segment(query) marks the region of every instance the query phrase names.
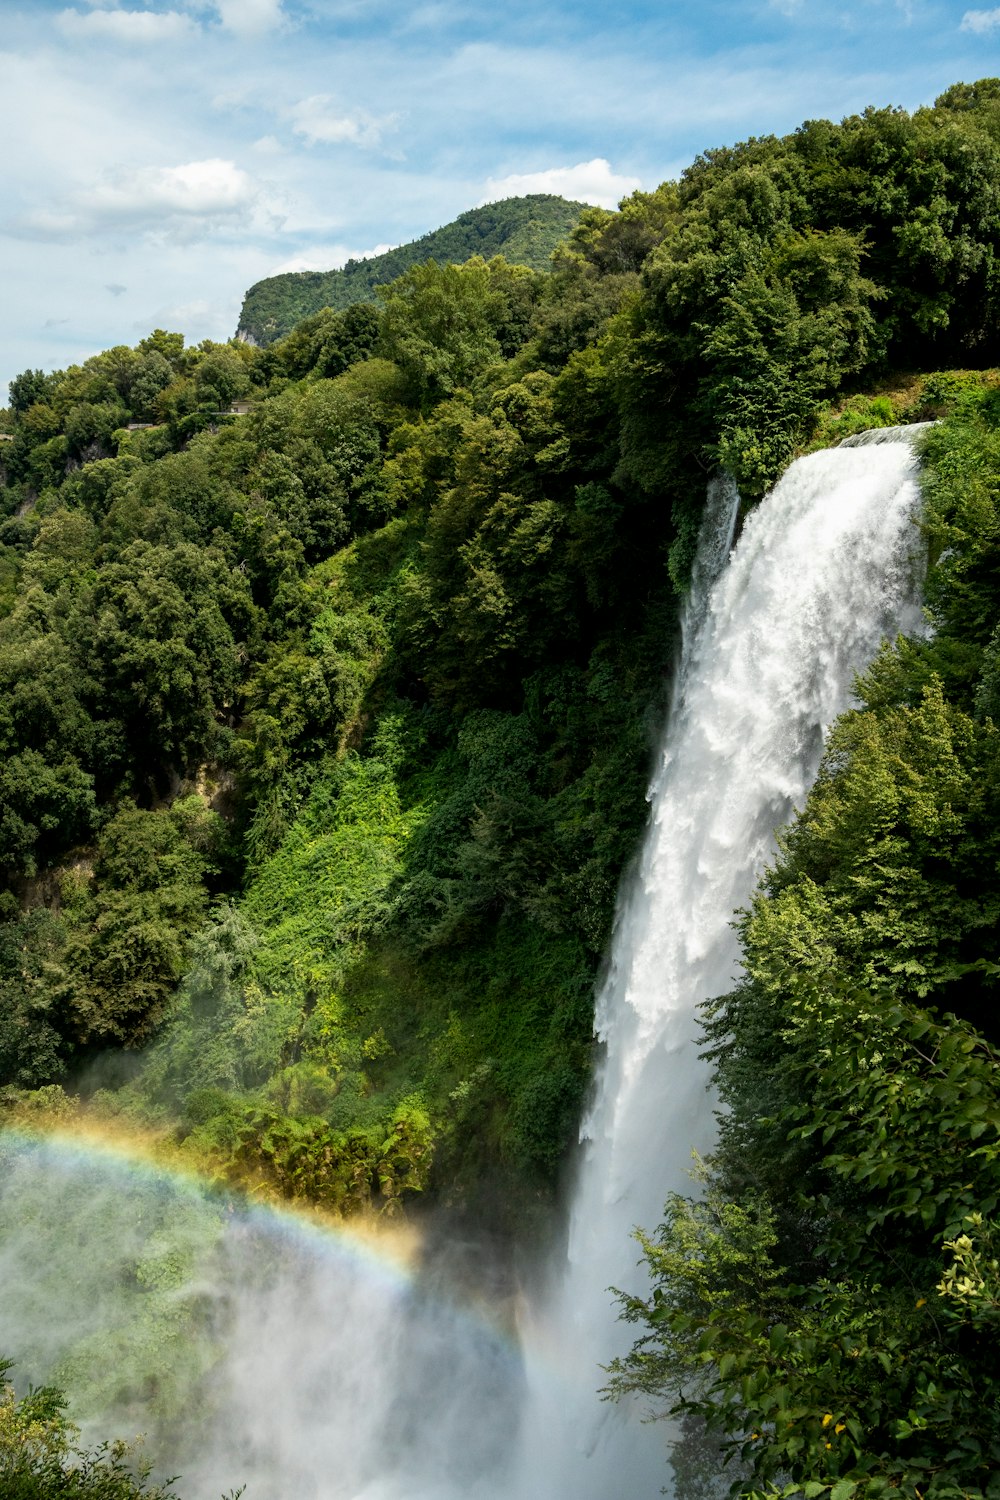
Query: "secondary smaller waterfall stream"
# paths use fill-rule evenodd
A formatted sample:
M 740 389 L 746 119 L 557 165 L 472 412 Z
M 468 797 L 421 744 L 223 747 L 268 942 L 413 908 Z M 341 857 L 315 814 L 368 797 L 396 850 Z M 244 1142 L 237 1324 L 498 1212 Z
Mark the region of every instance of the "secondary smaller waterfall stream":
M 108 1400 L 87 1436 L 133 1431 L 142 1422 L 143 1380 L 122 1387 L 118 1369 L 129 1359 L 155 1396 L 188 1368 L 193 1389 L 181 1392 L 179 1423 L 159 1434 L 185 1500 L 215 1500 L 222 1488 L 248 1481 L 247 1500 L 566 1500 L 654 1500 L 667 1477 L 663 1434 L 598 1401 L 602 1365 L 629 1343 L 607 1288 L 645 1289 L 630 1232 L 657 1225 L 667 1193 L 686 1190 L 692 1147 L 710 1147 L 714 1119 L 696 1043 L 696 1007 L 732 984 L 739 957 L 730 921 L 774 848 L 774 832 L 801 803 L 818 767 L 825 729 L 849 703 L 852 682 L 885 637 L 922 627 L 917 601 L 916 456 L 907 432 L 798 460 L 749 520 L 727 567 L 737 495 L 724 479 L 710 486 L 671 716 L 652 783 L 650 827 L 622 900 L 596 1018 L 604 1053 L 583 1134 L 585 1143 L 568 1232 L 544 1289 L 524 1314 L 521 1356 L 501 1332 L 379 1260 L 369 1264 L 334 1237 L 305 1236 L 278 1216 L 242 1215 L 191 1188 L 99 1159 L 77 1145 L 0 1143 L 0 1347 L 35 1381 L 81 1375 Z M 183 1351 L 188 1364 L 170 1364 L 192 1310 L 202 1343 Z M 154 1306 L 141 1328 L 150 1348 L 137 1348 L 135 1308 Z

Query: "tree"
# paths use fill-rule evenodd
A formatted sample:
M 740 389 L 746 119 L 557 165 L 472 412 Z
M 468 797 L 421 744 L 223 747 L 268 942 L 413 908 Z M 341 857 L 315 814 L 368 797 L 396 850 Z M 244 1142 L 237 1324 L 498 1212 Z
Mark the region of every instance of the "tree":
M 101 680 L 103 707 L 123 722 L 133 754 L 148 767 L 189 766 L 193 757 L 204 756 L 225 703 L 233 698 L 238 676 L 237 650 L 232 628 L 250 609 L 244 576 L 232 572 L 217 552 L 181 542 L 170 548 L 137 541 L 99 571 L 91 600 L 92 624 L 80 626 Z
M 125 804 L 102 830 L 91 880 L 79 897 L 64 961 L 66 976 L 62 986 L 63 1027 L 79 1041 L 135 1046 L 149 1039 L 164 1017 L 174 988 L 183 971 L 189 941 L 204 915 L 206 904 L 205 876 L 210 866 L 216 820 L 195 797 L 192 807 L 179 802 L 168 811 L 148 812 Z
M 53 379 L 40 370 L 26 370 L 14 378 L 10 383 L 10 403 L 13 411 L 22 415 L 34 404 L 45 400 L 53 383 Z
M 409 383 L 412 400 L 424 410 L 461 387 L 467 387 L 482 370 L 501 359 L 500 328 L 510 313 L 510 300 L 498 284 L 502 274 L 496 261 L 489 265 L 480 257 L 474 257 L 463 266 L 439 265 L 433 261 L 413 267 L 389 286 L 378 290 L 384 305 L 381 333 L 381 350 L 401 367 Z
M 20 1399 L 7 1377 L 13 1366 L 11 1361 L 0 1359 L 0 1479 L 4 1500 L 178 1500 L 172 1489 L 173 1479 L 160 1484 L 150 1481 L 152 1465 L 138 1454 L 135 1446 L 116 1440 L 91 1449 L 81 1448 L 79 1430 L 66 1415 L 66 1401 L 61 1391 L 51 1386 L 32 1388 Z M 240 1500 L 243 1488 L 231 1492 L 222 1500 Z
M 10 1361 L 0 1360 L 0 1482 L 5 1500 L 177 1500 L 168 1484 L 153 1485 L 149 1483 L 150 1465 L 134 1458 L 128 1445 L 117 1441 L 89 1451 L 79 1447 L 79 1431 L 65 1415 L 66 1403 L 62 1393 L 53 1387 L 33 1388 L 20 1400 L 6 1377 L 13 1365 Z

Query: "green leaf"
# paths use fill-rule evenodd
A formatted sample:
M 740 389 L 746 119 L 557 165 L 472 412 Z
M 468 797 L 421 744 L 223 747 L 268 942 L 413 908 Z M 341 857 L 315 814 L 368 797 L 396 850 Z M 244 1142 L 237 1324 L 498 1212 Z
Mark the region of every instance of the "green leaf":
M 845 1479 L 839 1481 L 833 1487 L 830 1494 L 830 1500 L 851 1500 L 857 1489 L 857 1482 Z

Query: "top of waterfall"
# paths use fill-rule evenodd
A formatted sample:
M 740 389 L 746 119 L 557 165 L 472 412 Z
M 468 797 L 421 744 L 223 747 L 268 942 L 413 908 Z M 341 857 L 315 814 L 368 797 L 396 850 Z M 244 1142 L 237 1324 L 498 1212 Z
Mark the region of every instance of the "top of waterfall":
M 912 442 L 915 437 L 937 423 L 930 421 L 924 421 L 915 423 L 871 429 L 851 436 L 841 441 L 837 446 L 850 448 L 901 442 Z

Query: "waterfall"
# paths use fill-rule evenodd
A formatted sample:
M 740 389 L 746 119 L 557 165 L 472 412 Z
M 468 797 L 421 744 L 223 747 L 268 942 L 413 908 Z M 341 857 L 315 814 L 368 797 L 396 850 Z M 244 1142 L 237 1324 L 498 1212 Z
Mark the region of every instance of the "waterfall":
M 842 448 L 876 446 L 886 444 L 911 443 L 921 434 L 937 424 L 934 420 L 903 425 L 869 429 L 844 439 L 839 445 Z
M 644 1291 L 631 1230 L 656 1227 L 667 1193 L 686 1190 L 692 1150 L 711 1147 L 714 1114 L 697 1045 L 696 1007 L 732 986 L 739 960 L 731 922 L 774 848 L 774 832 L 802 802 L 819 765 L 825 730 L 850 701 L 852 680 L 886 637 L 922 626 L 915 591 L 917 458 L 906 433 L 819 453 L 797 461 L 748 521 L 727 566 L 738 499 L 731 482 L 712 483 L 684 623 L 682 653 L 668 726 L 652 783 L 649 831 L 620 903 L 608 969 L 596 1006 L 602 1056 L 587 1116 L 566 1241 L 520 1319 L 521 1346 L 427 1281 L 345 1251 L 339 1241 L 300 1233 L 177 1185 L 55 1146 L 0 1146 L 0 1350 L 21 1361 L 26 1378 L 67 1380 L 83 1365 L 107 1393 L 103 1425 L 86 1425 L 88 1438 L 149 1425 L 123 1401 L 119 1369 L 148 1357 L 147 1386 L 166 1402 L 177 1371 L 163 1355 L 193 1309 L 201 1338 L 184 1345 L 193 1392 L 159 1434 L 184 1500 L 214 1500 L 223 1488 L 248 1481 L 247 1500 L 558 1500 L 654 1500 L 666 1480 L 664 1429 L 597 1399 L 602 1365 L 630 1343 L 607 1288 Z M 143 1307 L 146 1351 L 135 1324 Z
M 710 1148 L 714 1123 L 705 1065 L 698 1059 L 696 1007 L 733 986 L 739 957 L 731 921 L 774 849 L 774 833 L 802 803 L 819 767 L 825 731 L 850 701 L 853 676 L 871 660 L 884 638 L 922 628 L 915 586 L 917 459 L 908 433 L 896 430 L 894 440 L 818 452 L 795 462 L 747 523 L 729 565 L 717 577 L 725 498 L 717 491 L 706 512 L 685 628 L 681 670 L 650 796 L 652 815 L 639 862 L 619 908 L 608 975 L 597 1000 L 597 1032 L 605 1047 L 592 1105 L 583 1126 L 584 1155 L 573 1200 L 565 1264 L 531 1331 L 559 1376 L 532 1391 L 519 1500 L 655 1499 L 666 1479 L 664 1431 L 597 1402 L 600 1366 L 629 1345 L 607 1287 L 642 1293 L 647 1289 L 630 1236 L 635 1226 L 656 1228 L 667 1193 L 690 1191 L 691 1151 Z

